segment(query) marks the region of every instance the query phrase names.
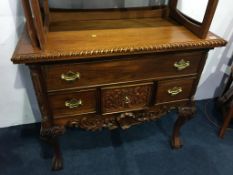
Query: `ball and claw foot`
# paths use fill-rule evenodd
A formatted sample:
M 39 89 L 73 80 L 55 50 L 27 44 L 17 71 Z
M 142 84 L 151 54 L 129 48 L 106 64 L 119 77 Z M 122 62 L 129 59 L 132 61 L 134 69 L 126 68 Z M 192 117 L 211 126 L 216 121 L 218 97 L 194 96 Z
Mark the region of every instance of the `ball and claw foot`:
M 54 156 L 52 162 L 52 170 L 55 171 L 62 170 L 63 168 L 63 161 L 61 157 Z

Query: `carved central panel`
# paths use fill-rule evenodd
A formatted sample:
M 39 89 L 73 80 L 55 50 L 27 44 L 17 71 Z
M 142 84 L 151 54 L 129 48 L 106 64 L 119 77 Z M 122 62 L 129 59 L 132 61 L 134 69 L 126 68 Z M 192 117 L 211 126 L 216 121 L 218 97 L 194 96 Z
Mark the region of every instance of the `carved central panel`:
M 106 88 L 102 89 L 102 112 L 105 113 L 110 113 L 118 111 L 124 111 L 136 109 L 142 109 L 149 103 L 149 99 L 150 97 L 152 84 L 148 84 L 144 85 L 130 86 L 126 87 Z

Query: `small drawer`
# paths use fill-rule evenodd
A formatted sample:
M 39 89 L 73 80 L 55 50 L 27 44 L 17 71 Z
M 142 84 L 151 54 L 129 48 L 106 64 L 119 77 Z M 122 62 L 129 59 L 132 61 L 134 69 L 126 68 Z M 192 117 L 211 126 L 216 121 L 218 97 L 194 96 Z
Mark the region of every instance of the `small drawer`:
M 147 83 L 145 84 L 141 84 L 122 86 L 116 86 L 106 87 L 101 89 L 101 93 L 102 99 L 101 97 L 102 109 L 102 113 L 105 114 L 121 112 L 123 112 L 131 110 L 139 110 L 145 108 L 148 104 L 150 100 L 150 96 L 153 83 Z
M 44 75 L 48 91 L 53 91 L 70 88 L 84 88 L 92 86 L 103 86 L 111 84 L 120 83 L 124 83 L 136 81 L 140 81 L 152 79 L 155 80 L 162 79 L 168 77 L 182 76 L 184 75 L 197 74 L 201 60 L 206 57 L 206 52 L 201 52 L 189 52 L 160 54 L 138 55 L 123 57 L 119 59 L 112 60 L 109 57 L 109 61 L 96 62 L 80 63 L 49 65 L 45 65 L 43 68 Z
M 194 83 L 196 79 L 194 78 L 184 78 L 180 79 L 177 79 L 161 81 L 158 82 L 156 97 L 156 104 L 161 103 L 173 101 L 188 99 L 193 95 L 192 92 Z
M 96 90 L 84 90 L 86 91 L 70 92 L 72 93 L 57 94 L 49 95 L 49 102 L 53 115 L 54 118 L 58 118 L 68 116 L 78 115 L 82 114 L 91 113 L 95 113 L 96 111 Z

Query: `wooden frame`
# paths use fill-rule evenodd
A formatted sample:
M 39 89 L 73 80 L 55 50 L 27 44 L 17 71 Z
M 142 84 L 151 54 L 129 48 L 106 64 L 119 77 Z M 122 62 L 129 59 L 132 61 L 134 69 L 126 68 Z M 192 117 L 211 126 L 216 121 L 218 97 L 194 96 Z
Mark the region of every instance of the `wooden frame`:
M 29 36 L 31 40 L 31 45 L 32 43 L 33 47 L 38 47 L 38 40 L 36 30 L 34 24 L 33 17 L 30 5 L 30 2 L 27 0 L 22 0 L 22 3 L 25 16 L 26 20 L 26 25 Z
M 191 18 L 185 15 L 177 9 L 178 0 L 170 0 L 169 9 L 170 7 L 170 17 L 174 19 L 183 25 L 199 37 L 201 38 L 205 38 L 207 35 L 213 18 L 217 7 L 218 1 L 219 0 L 208 0 L 207 8 L 205 13 L 204 18 L 202 23 L 198 22 Z
M 44 26 L 42 18 L 41 7 L 38 0 L 22 0 L 23 7 L 25 15 L 28 33 L 31 40 L 32 45 L 38 47 L 42 49 L 44 49 L 46 40 L 46 31 L 44 28 Z M 48 4 L 48 0 L 44 0 L 45 14 L 46 21 L 48 21 L 48 8 L 46 8 Z M 48 22 L 45 23 L 48 25 Z

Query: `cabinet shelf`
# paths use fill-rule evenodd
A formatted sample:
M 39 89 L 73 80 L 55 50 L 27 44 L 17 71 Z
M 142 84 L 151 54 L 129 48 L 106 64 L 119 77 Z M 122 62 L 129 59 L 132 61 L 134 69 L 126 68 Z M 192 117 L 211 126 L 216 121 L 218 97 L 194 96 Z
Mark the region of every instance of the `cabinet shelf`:
M 171 0 L 169 6 L 162 6 L 120 9 L 106 9 L 84 10 L 48 9 L 48 0 L 44 0 L 43 10 L 41 10 L 40 5 L 37 1 L 23 0 L 24 4 L 27 21 L 27 26 L 28 32 L 24 34 L 16 51 L 12 59 L 13 62 L 18 63 L 22 62 L 26 63 L 50 61 L 61 61 L 65 59 L 76 59 L 95 58 L 114 55 L 114 56 L 121 55 L 136 54 L 156 52 L 162 52 L 189 49 L 210 49 L 216 47 L 225 45 L 226 41 L 213 34 L 208 32 L 204 38 L 203 35 L 209 26 L 204 21 L 210 22 L 214 14 L 206 14 L 203 23 L 198 23 L 186 16 L 181 17 L 180 13 L 176 8 L 176 1 Z M 209 0 L 207 11 L 213 13 L 217 0 Z M 31 9 L 34 13 L 36 17 L 28 16 L 31 12 L 26 7 L 31 4 Z

